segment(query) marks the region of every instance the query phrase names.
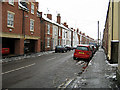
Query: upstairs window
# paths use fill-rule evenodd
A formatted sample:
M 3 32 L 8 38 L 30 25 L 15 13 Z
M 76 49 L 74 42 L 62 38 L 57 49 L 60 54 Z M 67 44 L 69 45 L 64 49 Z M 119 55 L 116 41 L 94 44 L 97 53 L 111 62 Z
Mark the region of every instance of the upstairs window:
M 59 29 L 59 36 L 61 36 L 61 29 Z
M 47 34 L 50 34 L 50 25 L 48 23 L 47 28 Z
M 14 5 L 14 0 L 9 0 L 9 4 Z
M 32 19 L 30 19 L 30 31 L 34 31 L 34 20 Z
M 14 27 L 14 13 L 13 12 L 9 12 L 8 10 L 7 21 L 7 26 L 10 27 Z
M 34 5 L 35 4 L 31 3 L 31 13 L 34 14 Z

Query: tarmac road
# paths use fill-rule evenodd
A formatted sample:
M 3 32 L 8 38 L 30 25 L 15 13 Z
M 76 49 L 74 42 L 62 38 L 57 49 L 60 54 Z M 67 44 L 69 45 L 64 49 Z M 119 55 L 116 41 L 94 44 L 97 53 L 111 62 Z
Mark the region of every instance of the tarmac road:
M 16 61 L 5 63 L 2 66 L 2 87 L 5 88 L 53 88 L 57 87 L 62 83 L 69 79 L 74 78 L 77 76 L 77 73 L 81 72 L 82 68 L 82 65 L 78 64 L 76 64 L 76 61 L 74 61 L 72 56 L 74 51 L 69 51 L 71 52 L 63 53 L 52 53 L 47 55 L 43 55 L 39 57 L 35 57 L 21 60 L 17 61 Z

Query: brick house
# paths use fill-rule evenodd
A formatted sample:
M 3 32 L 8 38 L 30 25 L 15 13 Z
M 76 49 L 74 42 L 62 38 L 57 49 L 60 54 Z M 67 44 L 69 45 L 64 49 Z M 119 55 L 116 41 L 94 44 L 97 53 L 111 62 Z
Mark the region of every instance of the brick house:
M 62 28 L 63 28 L 61 24 L 61 17 L 59 13 L 57 16 L 57 22 L 53 21 L 52 18 L 52 14 L 47 14 L 47 18 L 46 15 L 42 15 L 42 11 L 41 13 L 42 17 L 41 22 L 41 51 L 45 51 L 54 50 L 56 45 L 62 45 Z
M 86 44 L 86 38 L 85 33 L 82 33 L 82 44 Z
M 43 15 L 42 14 L 41 12 L 42 17 L 41 22 L 41 51 L 48 51 L 52 49 L 52 34 L 53 32 L 52 33 L 53 29 L 52 16 L 51 14 L 47 14 L 47 17 Z
M 19 2 L 14 2 L 10 0 L 7 2 L 2 2 L 2 16 L 5 16 L 2 19 L 2 36 L 1 34 L 2 40 L 2 47 L 5 47 L 10 48 L 10 54 L 21 55 L 25 53 L 32 52 L 40 52 L 40 18 L 38 13 L 38 2 L 36 2 L 33 0 L 33 2 L 23 2 L 17 1 Z

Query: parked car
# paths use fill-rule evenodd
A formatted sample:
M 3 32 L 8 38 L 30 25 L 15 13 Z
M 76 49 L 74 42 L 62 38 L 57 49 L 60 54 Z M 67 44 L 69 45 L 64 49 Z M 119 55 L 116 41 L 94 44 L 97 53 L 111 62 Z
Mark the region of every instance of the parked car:
M 61 53 L 66 52 L 67 52 L 67 48 L 66 48 L 63 46 L 59 45 L 55 47 L 55 53 L 59 52 L 63 52 Z
M 71 46 L 67 45 L 65 45 L 65 48 L 67 48 L 67 52 L 68 51 L 72 50 Z
M 90 48 L 90 45 L 84 45 L 80 44 L 80 46 L 79 44 L 75 50 L 73 58 L 75 60 L 80 59 L 84 59 L 89 61 L 90 60 L 92 56 L 92 52 Z
M 96 50 L 96 49 L 94 45 L 90 45 L 90 46 L 92 50 L 93 55 L 94 54 Z
M 2 55 L 5 55 L 10 53 L 10 48 L 2 48 Z

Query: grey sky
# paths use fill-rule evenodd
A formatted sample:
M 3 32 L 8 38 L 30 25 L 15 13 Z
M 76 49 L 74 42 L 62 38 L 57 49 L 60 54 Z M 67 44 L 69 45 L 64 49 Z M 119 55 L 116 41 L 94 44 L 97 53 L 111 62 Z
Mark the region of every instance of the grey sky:
M 52 15 L 53 20 L 56 20 L 56 17 L 57 13 L 60 13 L 62 21 L 61 19 L 62 24 L 64 22 L 68 22 L 66 23 L 70 26 L 68 27 L 72 27 L 76 29 L 77 28 L 79 28 L 80 31 L 84 32 L 91 37 L 95 39 L 97 39 L 97 28 L 98 30 L 97 23 L 98 19 L 100 22 L 100 31 L 103 33 L 104 26 L 107 12 L 108 6 L 108 4 L 109 0 L 37 0 L 39 3 L 39 10 L 42 11 L 42 12 L 48 14 L 46 13 L 51 13 Z

